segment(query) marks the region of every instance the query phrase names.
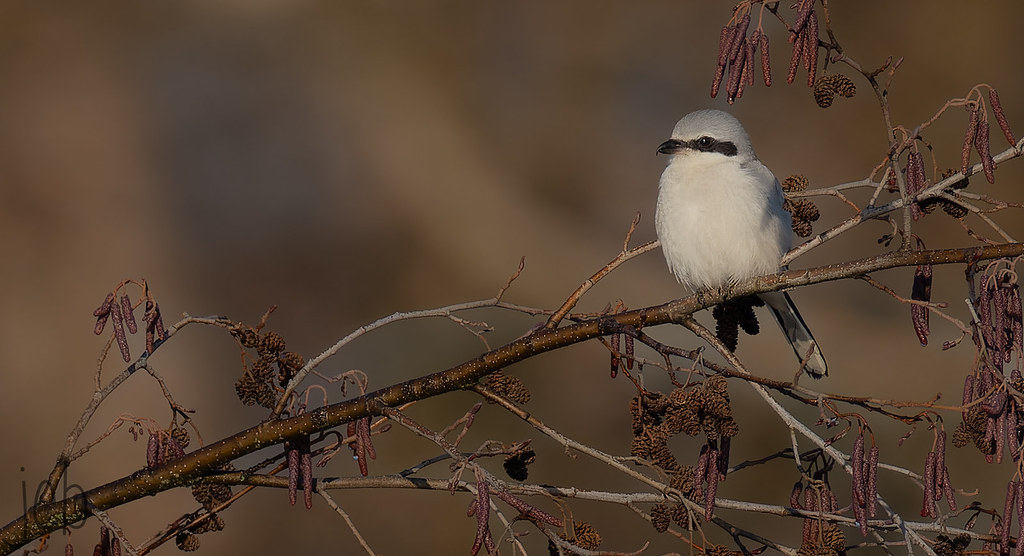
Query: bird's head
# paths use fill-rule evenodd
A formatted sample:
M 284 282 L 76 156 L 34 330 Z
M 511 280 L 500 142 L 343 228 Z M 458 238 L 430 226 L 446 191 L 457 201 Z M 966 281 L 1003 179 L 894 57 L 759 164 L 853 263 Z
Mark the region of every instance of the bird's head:
M 756 158 L 747 134 L 737 119 L 728 113 L 717 110 L 700 110 L 688 114 L 676 124 L 670 139 L 659 145 L 657 152 L 663 154 L 702 158 L 710 161 L 712 157 L 724 157 L 742 163 Z

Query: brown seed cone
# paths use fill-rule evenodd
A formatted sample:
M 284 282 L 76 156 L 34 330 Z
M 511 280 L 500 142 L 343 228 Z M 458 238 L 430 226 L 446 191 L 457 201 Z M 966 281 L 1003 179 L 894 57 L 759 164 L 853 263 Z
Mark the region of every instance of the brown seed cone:
M 662 504 L 660 504 L 651 509 L 651 522 L 655 529 L 660 533 L 666 532 L 671 522 L 671 515 L 669 507 Z
M 784 192 L 794 192 L 806 190 L 809 184 L 809 180 L 804 176 L 800 174 L 795 174 L 787 177 L 782 181 L 781 186 Z
M 816 82 L 813 89 L 813 94 L 816 104 L 822 108 L 827 108 L 831 106 L 835 97 L 835 90 L 831 75 L 825 75 Z
M 850 78 L 842 74 L 833 74 L 833 86 L 835 93 L 846 98 L 853 97 L 856 93 L 856 86 Z

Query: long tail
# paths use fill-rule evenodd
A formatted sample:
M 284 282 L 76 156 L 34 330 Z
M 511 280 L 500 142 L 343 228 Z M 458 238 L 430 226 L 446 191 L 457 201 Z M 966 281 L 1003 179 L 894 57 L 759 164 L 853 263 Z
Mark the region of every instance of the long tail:
M 784 292 L 772 292 L 759 295 L 769 307 L 793 348 L 798 358 L 803 364 L 803 369 L 814 378 L 820 378 L 828 374 L 826 362 L 812 334 L 803 320 L 789 295 Z

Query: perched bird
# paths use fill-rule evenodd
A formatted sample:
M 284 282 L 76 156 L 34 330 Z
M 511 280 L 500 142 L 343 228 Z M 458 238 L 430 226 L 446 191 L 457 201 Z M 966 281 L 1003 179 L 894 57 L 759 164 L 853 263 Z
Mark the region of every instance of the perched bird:
M 783 209 L 783 194 L 775 175 L 757 159 L 747 134 L 737 119 L 719 110 L 700 110 L 687 115 L 677 123 L 670 138 L 658 147 L 658 153 L 669 155 L 669 161 L 660 179 L 656 215 L 656 229 L 668 266 L 679 282 L 695 291 L 726 286 L 748 278 L 779 272 L 781 258 L 792 245 L 791 215 Z M 827 375 L 827 365 L 815 340 L 786 292 L 769 292 L 760 295 L 775 317 L 807 373 L 816 378 Z

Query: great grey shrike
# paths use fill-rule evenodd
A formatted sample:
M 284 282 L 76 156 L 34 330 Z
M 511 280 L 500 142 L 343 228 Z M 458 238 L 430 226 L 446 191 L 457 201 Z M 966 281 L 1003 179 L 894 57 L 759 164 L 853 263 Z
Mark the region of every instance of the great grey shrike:
M 680 283 L 695 291 L 726 286 L 751 277 L 774 273 L 780 270 L 780 260 L 792 245 L 791 216 L 783 207 L 783 194 L 775 175 L 757 159 L 745 130 L 733 116 L 719 110 L 700 110 L 687 115 L 677 123 L 670 138 L 658 147 L 658 152 L 669 156 L 668 163 L 660 179 L 656 213 L 656 229 L 668 266 Z M 827 365 L 816 342 L 787 293 L 772 292 L 759 294 L 772 312 L 807 372 L 816 379 L 827 374 Z

